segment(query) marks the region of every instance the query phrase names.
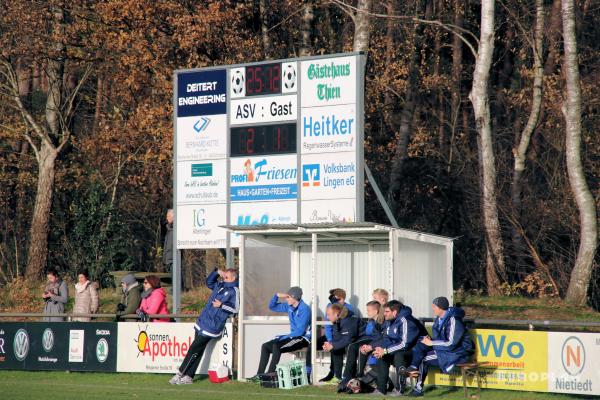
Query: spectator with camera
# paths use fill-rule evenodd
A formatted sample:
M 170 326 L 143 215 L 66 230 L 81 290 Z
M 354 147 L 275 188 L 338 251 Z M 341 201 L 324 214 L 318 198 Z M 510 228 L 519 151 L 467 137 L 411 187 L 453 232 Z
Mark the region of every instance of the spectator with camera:
M 54 268 L 49 268 L 47 272 L 47 279 L 48 281 L 44 289 L 44 292 L 42 296 L 45 302 L 44 310 L 44 314 L 49 316 L 43 318 L 44 322 L 60 322 L 64 321 L 64 317 L 52 317 L 52 315 L 61 314 L 65 312 L 65 306 L 68 301 L 68 288 L 66 282 L 61 279 L 56 269 Z
M 120 283 L 123 293 L 121 301 L 117 306 L 117 319 L 120 320 L 121 316 L 126 315 L 136 314 L 136 310 L 139 308 L 141 301 L 141 291 L 142 289 L 137 280 L 133 274 L 127 274 L 122 278 Z M 135 322 L 137 319 L 124 319 L 124 321 L 131 321 Z

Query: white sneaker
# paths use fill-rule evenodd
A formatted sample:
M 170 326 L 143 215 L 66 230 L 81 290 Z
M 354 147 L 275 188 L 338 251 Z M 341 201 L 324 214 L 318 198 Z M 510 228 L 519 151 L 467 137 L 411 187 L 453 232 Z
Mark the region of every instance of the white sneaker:
M 173 385 L 178 384 L 178 383 L 182 376 L 181 372 L 178 371 L 169 381 L 169 383 Z
M 190 377 L 186 375 L 184 375 L 178 380 L 176 384 L 178 385 L 182 385 L 193 384 L 193 378 Z

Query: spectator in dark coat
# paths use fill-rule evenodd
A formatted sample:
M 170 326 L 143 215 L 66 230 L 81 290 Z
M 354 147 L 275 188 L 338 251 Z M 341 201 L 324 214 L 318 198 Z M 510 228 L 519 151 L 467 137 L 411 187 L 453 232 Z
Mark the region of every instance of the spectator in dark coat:
M 167 230 L 165 236 L 163 248 L 162 262 L 166 273 L 170 273 L 172 271 L 173 257 L 173 224 L 174 214 L 172 209 L 167 210 L 166 218 L 167 222 L 166 227 Z
M 117 306 L 117 316 L 119 317 L 123 315 L 136 314 L 136 310 L 139 308 L 141 301 L 141 293 L 142 289 L 137 280 L 133 274 L 126 274 L 121 280 L 121 285 L 123 293 L 121 302 Z M 136 319 L 125 319 L 125 321 L 136 321 Z

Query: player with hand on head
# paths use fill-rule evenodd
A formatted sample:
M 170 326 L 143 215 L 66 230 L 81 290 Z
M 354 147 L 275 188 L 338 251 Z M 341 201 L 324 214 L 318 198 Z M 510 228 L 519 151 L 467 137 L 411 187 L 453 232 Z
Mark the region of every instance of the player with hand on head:
M 193 383 L 193 378 L 204 354 L 206 347 L 211 340 L 216 340 L 220 339 L 223 333 L 226 322 L 230 315 L 238 313 L 240 299 L 238 285 L 238 276 L 237 271 L 233 269 L 221 270 L 216 269 L 206 278 L 206 285 L 212 292 L 206 304 L 198 318 L 195 324 L 195 337 L 176 375 L 172 377 L 169 383 L 174 384 L 189 384 Z
M 292 287 L 285 293 L 276 293 L 271 300 L 269 304 L 269 309 L 274 312 L 287 313 L 290 321 L 290 333 L 284 335 L 280 335 L 269 341 L 264 343 L 261 348 L 261 355 L 257 372 L 249 381 L 259 383 L 261 374 L 275 372 L 277 365 L 281 359 L 281 354 L 296 351 L 310 346 L 311 334 L 311 312 L 310 308 L 302 299 L 303 290 L 299 287 Z M 311 359 L 307 357 L 307 370 Z M 270 357 L 271 359 L 268 369 L 267 366 Z

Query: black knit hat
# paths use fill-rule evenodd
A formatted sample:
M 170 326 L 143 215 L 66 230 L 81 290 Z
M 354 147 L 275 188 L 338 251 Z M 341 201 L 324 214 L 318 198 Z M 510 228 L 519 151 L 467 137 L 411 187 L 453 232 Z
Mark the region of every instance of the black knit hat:
M 432 304 L 436 305 L 438 307 L 443 310 L 448 310 L 449 306 L 450 306 L 449 303 L 448 299 L 445 297 L 438 297 L 434 299 L 433 298 Z

